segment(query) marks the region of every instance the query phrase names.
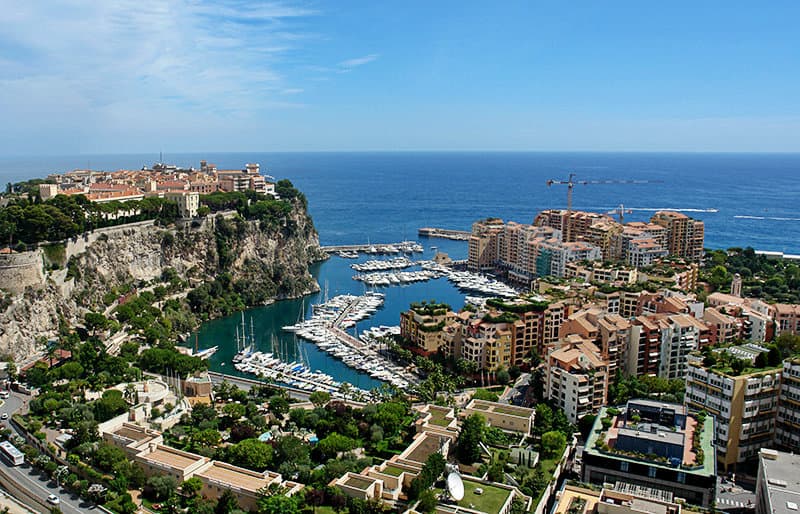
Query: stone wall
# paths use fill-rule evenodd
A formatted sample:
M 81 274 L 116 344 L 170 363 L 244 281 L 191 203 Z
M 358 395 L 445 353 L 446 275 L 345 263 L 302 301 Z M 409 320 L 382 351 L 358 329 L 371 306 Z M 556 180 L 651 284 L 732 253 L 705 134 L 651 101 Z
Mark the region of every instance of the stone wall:
M 21 293 L 29 286 L 36 288 L 44 287 L 45 277 L 43 271 L 43 257 L 40 249 L 28 252 L 5 254 L 0 254 L 0 288 L 1 288 L 13 293 Z

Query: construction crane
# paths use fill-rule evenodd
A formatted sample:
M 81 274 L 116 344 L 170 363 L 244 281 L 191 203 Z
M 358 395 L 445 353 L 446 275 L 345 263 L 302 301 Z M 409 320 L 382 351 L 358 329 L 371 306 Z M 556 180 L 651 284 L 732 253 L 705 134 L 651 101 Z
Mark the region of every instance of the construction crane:
M 605 214 L 613 215 L 617 215 L 619 220 L 619 224 L 624 224 L 624 214 L 632 214 L 633 210 L 629 208 L 627 210 L 622 203 L 616 208 L 608 212 Z
M 585 185 L 594 184 L 638 184 L 659 183 L 663 181 L 637 180 L 574 180 L 575 173 L 570 173 L 567 180 L 548 179 L 546 183 L 548 187 L 554 185 L 567 185 L 567 218 L 564 242 L 570 242 L 572 221 L 571 217 L 572 211 L 572 195 L 575 184 Z M 619 218 L 622 220 L 622 213 Z

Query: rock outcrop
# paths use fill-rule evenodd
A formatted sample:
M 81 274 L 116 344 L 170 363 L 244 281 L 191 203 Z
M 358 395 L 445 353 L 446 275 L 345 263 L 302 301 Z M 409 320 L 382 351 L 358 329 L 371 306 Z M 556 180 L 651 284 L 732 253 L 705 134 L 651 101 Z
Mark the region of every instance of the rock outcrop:
M 0 307 L 0 353 L 20 359 L 40 351 L 42 342 L 57 337 L 59 327 L 81 323 L 84 312 L 104 309 L 103 298 L 107 292 L 123 284 L 145 285 L 158 279 L 169 268 L 195 287 L 225 272 L 234 280 L 247 280 L 257 286 L 263 283 L 274 299 L 293 297 L 319 290 L 308 270 L 309 263 L 324 258 L 313 223 L 300 202 L 295 202 L 292 213 L 280 223 L 267 226 L 263 222 L 242 220 L 235 212 L 214 215 L 201 220 L 179 222 L 177 226 L 159 227 L 148 221 L 95 231 L 65 243 L 60 256 L 64 262 L 54 264 L 45 257 L 40 260 L 43 271 L 33 268 L 22 292 L 15 284 L 21 269 L 16 268 L 6 276 L 0 273 L 0 289 L 5 290 Z

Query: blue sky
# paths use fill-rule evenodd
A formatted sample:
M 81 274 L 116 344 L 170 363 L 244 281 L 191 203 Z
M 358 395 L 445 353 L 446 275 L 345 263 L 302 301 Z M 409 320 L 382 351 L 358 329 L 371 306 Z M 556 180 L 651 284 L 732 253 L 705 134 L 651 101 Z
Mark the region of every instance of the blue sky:
M 0 2 L 4 14 L 0 19 L 0 154 L 134 153 L 159 151 L 433 150 L 800 151 L 800 2 L 539 2 L 406 1 L 402 2 L 335 1 L 281 2 L 174 0 Z

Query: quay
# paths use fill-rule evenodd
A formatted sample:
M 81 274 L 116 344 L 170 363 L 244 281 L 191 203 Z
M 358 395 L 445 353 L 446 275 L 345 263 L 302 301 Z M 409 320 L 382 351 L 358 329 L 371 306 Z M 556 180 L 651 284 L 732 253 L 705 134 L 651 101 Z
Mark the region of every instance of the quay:
M 326 253 L 347 252 L 356 252 L 377 254 L 392 253 L 406 253 L 421 252 L 422 250 L 417 243 L 408 241 L 393 243 L 374 243 L 346 245 L 339 245 L 321 246 L 320 249 Z
M 436 238 L 440 238 L 464 241 L 468 240 L 471 235 L 471 232 L 467 231 L 430 227 L 424 227 L 418 229 L 418 235 L 422 237 Z
M 312 392 L 291 387 L 286 385 L 241 377 L 216 372 L 208 371 L 209 378 L 211 379 L 212 384 L 216 385 L 225 381 L 235 385 L 241 389 L 248 392 L 252 386 L 267 386 L 273 388 L 285 390 L 291 398 L 303 401 L 307 401 Z

